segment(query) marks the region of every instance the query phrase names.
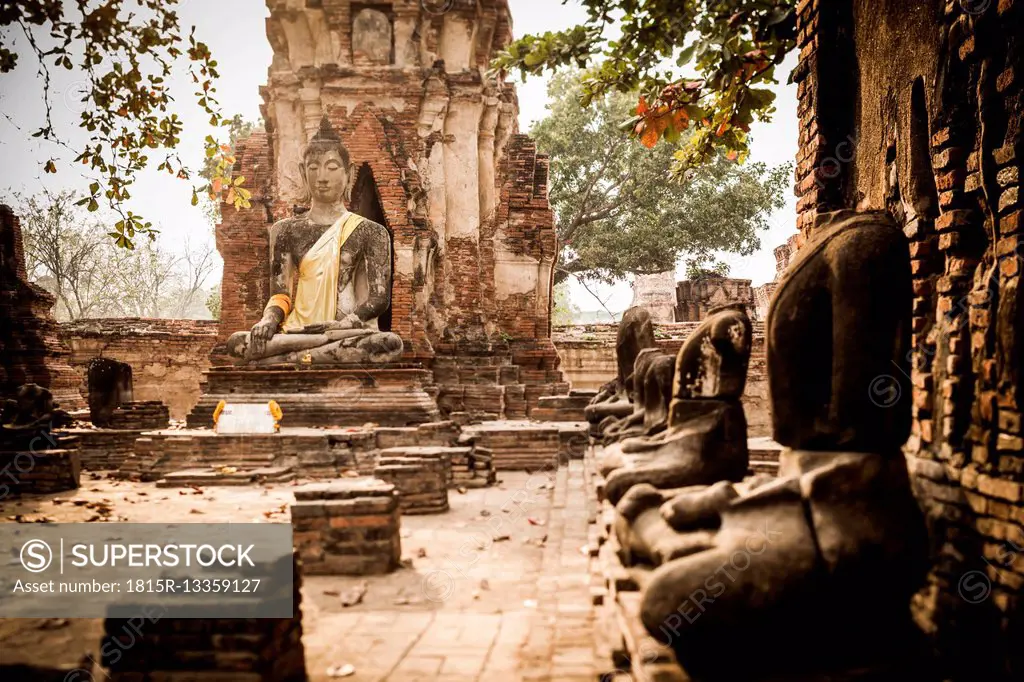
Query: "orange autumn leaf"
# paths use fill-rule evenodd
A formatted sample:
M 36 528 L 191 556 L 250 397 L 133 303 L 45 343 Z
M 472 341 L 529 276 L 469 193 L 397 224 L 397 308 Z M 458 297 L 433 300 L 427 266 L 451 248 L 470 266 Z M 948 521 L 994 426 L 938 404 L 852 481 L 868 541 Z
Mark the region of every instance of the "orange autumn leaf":
M 648 149 L 655 147 L 660 137 L 659 131 L 653 125 L 647 125 L 639 141 Z
M 723 122 L 716 131 L 716 136 L 721 136 L 732 126 L 727 122 Z
M 727 160 L 732 161 L 736 161 L 738 157 L 738 151 L 734 150 L 730 150 L 726 155 Z
M 221 177 L 214 177 L 212 185 L 213 193 L 220 193 L 223 185 Z
M 645 97 L 641 96 L 636 110 L 636 114 L 642 116 L 648 113 L 649 109 L 649 105 L 646 101 Z

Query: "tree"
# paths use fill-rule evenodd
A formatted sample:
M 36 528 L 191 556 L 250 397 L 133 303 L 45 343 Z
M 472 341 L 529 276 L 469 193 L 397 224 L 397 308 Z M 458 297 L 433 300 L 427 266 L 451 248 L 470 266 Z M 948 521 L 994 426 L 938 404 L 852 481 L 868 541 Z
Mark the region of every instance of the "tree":
M 559 326 L 570 325 L 581 312 L 578 306 L 572 303 L 569 289 L 568 282 L 563 282 L 554 286 L 553 291 L 551 318 L 552 325 Z
M 149 154 L 163 151 L 157 169 L 189 181 L 193 176 L 174 151 L 184 130 L 182 120 L 169 110 L 173 100 L 171 86 L 178 66 L 185 62 L 188 77 L 195 86 L 196 103 L 214 126 L 228 126 L 232 122 L 221 114 L 216 97 L 217 64 L 206 45 L 194 37 L 194 27 L 185 40 L 176 13 L 177 0 L 79 0 L 73 3 L 60 0 L 0 0 L 0 75 L 14 71 L 23 61 L 14 48 L 17 33 L 24 38 L 24 46 L 35 58 L 46 112 L 43 122 L 31 135 L 71 151 L 90 177 L 89 194 L 77 200 L 91 212 L 98 211 L 103 200 L 117 218 L 110 233 L 120 247 L 133 248 L 135 234 L 153 233 L 152 224 L 125 206 L 138 173 L 152 164 Z M 64 132 L 57 130 L 51 114 L 51 69 L 79 70 L 85 77 L 79 126 L 89 137 L 82 147 L 72 145 Z M 250 193 L 230 178 L 231 149 L 218 143 L 212 135 L 206 137 L 207 156 L 225 159 L 226 174 L 216 176 L 203 188 L 193 186 L 192 205 L 198 204 L 200 192 L 218 194 L 237 207 L 248 207 Z M 58 161 L 51 157 L 41 164 L 47 173 L 57 173 Z
M 786 165 L 769 170 L 762 164 L 739 165 L 719 154 L 708 164 L 693 171 L 687 184 L 670 182 L 674 146 L 664 144 L 650 150 L 622 135 L 618 123 L 627 116 L 632 105 L 629 95 L 611 92 L 594 100 L 589 111 L 577 103 L 584 87 L 572 73 L 558 73 L 549 86 L 550 114 L 531 129 L 540 149 L 552 157 L 548 193 L 555 213 L 560 252 L 556 283 L 573 274 L 586 279 L 621 280 L 632 274 L 651 274 L 674 269 L 683 258 L 692 272 L 703 268 L 728 271 L 716 258 L 716 252 L 726 251 L 749 255 L 761 247 L 757 232 L 768 227 L 769 213 L 782 207 L 792 168 Z
M 211 290 L 207 298 L 205 305 L 213 320 L 219 320 L 221 316 L 222 304 L 221 283 L 218 282 Z
M 205 317 L 209 291 L 204 287 L 215 266 L 215 252 L 210 244 L 192 245 L 186 241 L 181 252 L 173 252 L 162 247 L 158 240 L 147 239 L 133 251 L 120 248 L 103 236 L 107 230 L 102 216 L 87 213 L 77 205 L 79 198 L 74 192 L 63 191 L 55 194 L 45 191 L 30 197 L 14 195 L 12 203 L 21 217 L 27 273 L 29 278 L 52 293 L 57 299 L 54 312 L 57 319 L 63 321 L 86 318 L 135 316 L 142 317 Z
M 568 30 L 527 36 L 513 43 L 493 61 L 499 71 L 518 71 L 524 76 L 568 66 L 587 70 L 579 100 L 586 106 L 598 101 L 611 91 L 634 93 L 635 114 L 626 128 L 650 148 L 663 138 L 675 144 L 688 129 L 687 144 L 676 151 L 673 171 L 683 179 L 687 170 L 705 163 L 715 163 L 720 153 L 743 162 L 748 154 L 748 131 L 753 120 L 770 120 L 775 94 L 765 86 L 775 83 L 775 69 L 796 45 L 796 0 L 580 0 L 589 12 L 587 22 Z M 675 70 L 690 65 L 697 73 L 683 76 Z M 613 25 L 617 21 L 621 34 L 612 38 Z

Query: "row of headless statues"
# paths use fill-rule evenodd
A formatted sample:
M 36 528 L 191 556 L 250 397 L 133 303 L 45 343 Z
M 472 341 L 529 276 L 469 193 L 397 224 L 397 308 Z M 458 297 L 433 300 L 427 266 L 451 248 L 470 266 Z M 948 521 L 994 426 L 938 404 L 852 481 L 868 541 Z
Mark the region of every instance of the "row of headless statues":
M 601 390 L 586 412 L 604 444 L 599 467 L 606 479 L 605 496 L 616 508 L 615 532 L 623 565 L 640 568 L 643 624 L 654 638 L 674 648 L 681 665 L 696 679 L 776 679 L 770 673 L 804 674 L 905 660 L 914 639 L 909 600 L 927 572 L 924 520 L 911 492 L 902 446 L 910 432 L 910 396 L 906 384 L 912 292 L 907 240 L 886 214 L 841 212 L 820 215 L 810 237 L 778 285 L 765 327 L 774 437 L 783 447 L 778 477 L 749 476 L 746 424 L 742 402 L 751 351 L 752 326 L 742 306 L 713 310 L 674 357 L 657 350 L 649 313 L 633 308 L 624 315 L 617 338 L 618 378 Z

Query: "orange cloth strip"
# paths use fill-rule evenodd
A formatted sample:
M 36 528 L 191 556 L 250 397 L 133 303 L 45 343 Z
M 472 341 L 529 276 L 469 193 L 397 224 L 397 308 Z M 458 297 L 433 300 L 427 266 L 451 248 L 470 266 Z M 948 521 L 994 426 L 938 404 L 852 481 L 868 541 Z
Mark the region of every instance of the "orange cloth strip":
M 292 310 L 292 302 L 290 296 L 283 294 L 276 294 L 270 298 L 270 300 L 267 305 L 268 308 L 272 306 L 280 308 L 283 312 L 286 319 Z

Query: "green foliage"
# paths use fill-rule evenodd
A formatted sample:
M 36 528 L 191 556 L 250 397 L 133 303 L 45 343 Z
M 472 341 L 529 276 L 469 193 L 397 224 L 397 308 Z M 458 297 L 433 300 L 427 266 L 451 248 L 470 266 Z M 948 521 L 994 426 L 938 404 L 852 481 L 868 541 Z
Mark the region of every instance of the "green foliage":
M 610 92 L 633 93 L 633 118 L 623 127 L 651 148 L 662 139 L 675 144 L 688 129 L 687 144 L 676 151 L 673 170 L 678 178 L 697 165 L 715 162 L 721 154 L 743 162 L 748 154 L 748 134 L 753 120 L 769 120 L 774 110 L 774 93 L 765 86 L 776 82 L 775 69 L 795 46 L 796 0 L 580 0 L 589 13 L 587 23 L 566 31 L 527 36 L 513 43 L 493 61 L 495 69 L 520 72 L 524 76 L 562 67 L 587 68 L 579 98 L 584 107 L 598 102 Z M 609 40 L 610 26 L 620 18 L 621 35 Z M 697 73 L 684 76 L 677 71 L 689 65 Z
M 692 170 L 687 184 L 671 182 L 670 171 L 676 146 L 664 143 L 650 150 L 622 135 L 618 124 L 632 107 L 629 95 L 611 92 L 593 100 L 588 110 L 578 105 L 580 94 L 585 88 L 572 74 L 558 73 L 549 87 L 550 115 L 531 129 L 540 149 L 552 157 L 548 193 L 555 213 L 561 254 L 556 283 L 570 274 L 606 281 L 622 280 L 633 274 L 652 274 L 674 269 L 682 258 L 690 269 L 728 270 L 715 256 L 722 251 L 749 255 L 760 248 L 759 231 L 768 227 L 768 215 L 784 205 L 785 192 L 790 183 L 791 165 L 768 169 L 762 164 L 740 165 L 718 154 L 703 166 Z
M 205 303 L 206 307 L 210 314 L 212 319 L 219 320 L 221 316 L 222 304 L 222 292 L 221 283 L 217 283 L 210 293 Z
M 196 102 L 213 126 L 229 126 L 232 122 L 221 114 L 216 96 L 217 64 L 206 45 L 192 34 L 183 35 L 176 11 L 177 0 L 79 0 L 73 3 L 56 0 L 26 0 L 19 2 L 0 2 L 0 75 L 15 70 L 22 58 L 10 48 L 14 28 L 20 30 L 35 56 L 46 109 L 45 119 L 31 135 L 71 150 L 92 180 L 88 194 L 77 202 L 91 212 L 99 211 L 102 201 L 119 217 L 109 234 L 119 248 L 134 248 L 136 234 L 155 234 L 153 224 L 124 206 L 139 172 L 153 164 L 150 154 L 162 154 L 156 169 L 189 181 L 193 175 L 175 152 L 184 128 L 181 119 L 169 110 L 173 100 L 171 86 L 178 64 L 187 64 L 187 76 L 194 85 Z M 88 140 L 82 148 L 72 148 L 52 120 L 51 69 L 79 70 L 87 79 L 78 126 L 88 132 Z M 248 206 L 249 193 L 230 180 L 230 160 L 205 188 L 193 187 L 192 204 L 197 205 L 199 191 L 224 191 L 236 208 Z M 208 158 L 230 159 L 230 148 L 220 146 L 212 136 L 205 138 Z M 42 165 L 45 173 L 57 173 L 59 162 L 51 158 Z

